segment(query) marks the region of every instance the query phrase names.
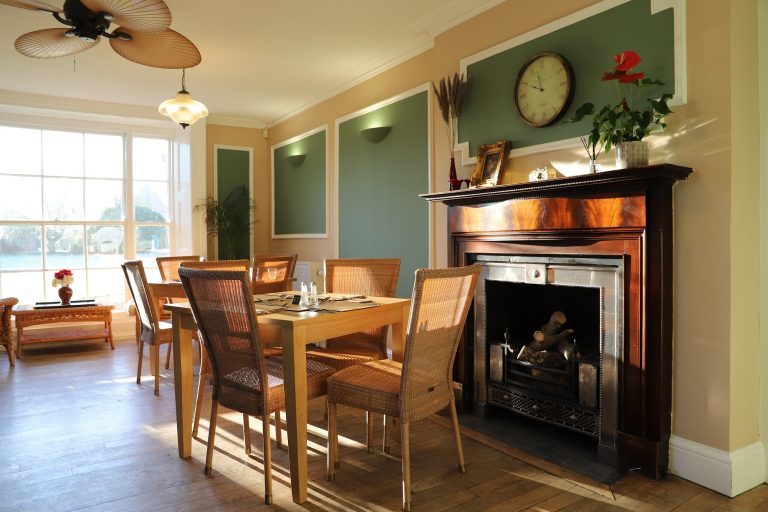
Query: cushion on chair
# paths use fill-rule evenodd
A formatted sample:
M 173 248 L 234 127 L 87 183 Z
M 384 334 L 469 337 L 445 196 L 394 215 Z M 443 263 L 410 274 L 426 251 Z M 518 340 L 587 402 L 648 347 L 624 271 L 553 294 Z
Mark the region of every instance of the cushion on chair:
M 329 402 L 345 405 L 378 413 L 394 416 L 399 415 L 400 403 L 400 391 L 402 364 L 391 360 L 380 360 L 352 366 L 339 371 L 327 379 L 327 398 Z

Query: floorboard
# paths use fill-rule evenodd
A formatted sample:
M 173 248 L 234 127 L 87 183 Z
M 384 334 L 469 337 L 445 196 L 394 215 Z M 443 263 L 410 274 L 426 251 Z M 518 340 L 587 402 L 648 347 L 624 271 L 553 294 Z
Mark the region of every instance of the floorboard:
M 325 479 L 325 429 L 322 399 L 310 401 L 308 450 L 309 502 L 296 506 L 291 499 L 287 449 L 273 446 L 274 505 L 264 505 L 261 423 L 251 420 L 253 452 L 249 457 L 242 448 L 242 415 L 223 409 L 219 417 L 212 476 L 203 475 L 210 401 L 206 398 L 199 437 L 193 441 L 192 458 L 186 462 L 177 457 L 172 370 L 161 370 L 161 395 L 155 398 L 146 353 L 142 385 L 135 384 L 136 344 L 130 340 L 118 342 L 114 352 L 101 342 L 27 349 L 15 368 L 9 367 L 4 353 L 0 359 L 0 511 L 170 512 L 175 511 L 298 511 L 369 512 L 399 510 L 401 498 L 399 443 L 393 440 L 391 455 L 366 453 L 364 414 L 344 407 L 339 409 L 341 467 L 332 483 Z M 412 471 L 413 509 L 417 511 L 537 511 L 768 511 L 768 486 L 761 486 L 733 500 L 675 476 L 658 482 L 634 473 L 609 486 L 588 480 L 468 429 L 462 435 L 468 472 L 459 475 L 449 422 L 439 415 L 412 425 Z M 377 440 L 382 435 L 377 421 Z

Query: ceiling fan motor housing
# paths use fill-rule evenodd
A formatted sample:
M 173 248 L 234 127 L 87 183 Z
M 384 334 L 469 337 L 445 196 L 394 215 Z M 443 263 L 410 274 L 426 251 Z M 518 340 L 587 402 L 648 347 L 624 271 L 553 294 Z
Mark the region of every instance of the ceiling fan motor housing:
M 95 13 L 88 9 L 78 0 L 66 0 L 64 4 L 64 20 L 53 14 L 58 20 L 75 27 L 70 33 L 86 41 L 93 42 L 97 41 L 101 35 L 112 36 L 107 31 L 111 23 L 112 15 L 105 12 Z

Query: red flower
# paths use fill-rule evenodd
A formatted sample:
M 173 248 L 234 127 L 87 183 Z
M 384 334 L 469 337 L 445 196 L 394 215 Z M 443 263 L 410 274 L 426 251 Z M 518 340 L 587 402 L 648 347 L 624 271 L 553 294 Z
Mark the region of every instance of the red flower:
M 618 78 L 621 83 L 631 83 L 641 79 L 644 77 L 644 72 L 638 72 L 640 73 L 624 74 L 622 75 L 618 77 Z
M 55 279 L 59 279 L 60 280 L 64 278 L 66 276 L 71 276 L 73 275 L 71 271 L 71 270 L 66 269 L 62 269 L 60 270 L 54 274 Z
M 630 70 L 634 68 L 641 60 L 639 55 L 634 51 L 628 50 L 614 56 L 613 59 L 617 64 L 614 69 L 617 71 L 621 71 L 625 72 Z
M 602 81 L 608 81 L 618 79 L 626 74 L 625 72 L 616 72 L 610 73 L 605 71 L 603 76 Z

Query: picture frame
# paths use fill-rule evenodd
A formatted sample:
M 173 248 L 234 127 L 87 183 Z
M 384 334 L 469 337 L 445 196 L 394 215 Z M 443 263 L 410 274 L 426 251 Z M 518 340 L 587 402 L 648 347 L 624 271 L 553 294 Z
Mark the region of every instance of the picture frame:
M 506 140 L 502 140 L 492 144 L 483 144 L 478 146 L 476 167 L 471 177 L 469 187 L 471 188 L 495 186 L 499 184 L 502 175 L 505 168 L 511 146 L 511 142 Z

